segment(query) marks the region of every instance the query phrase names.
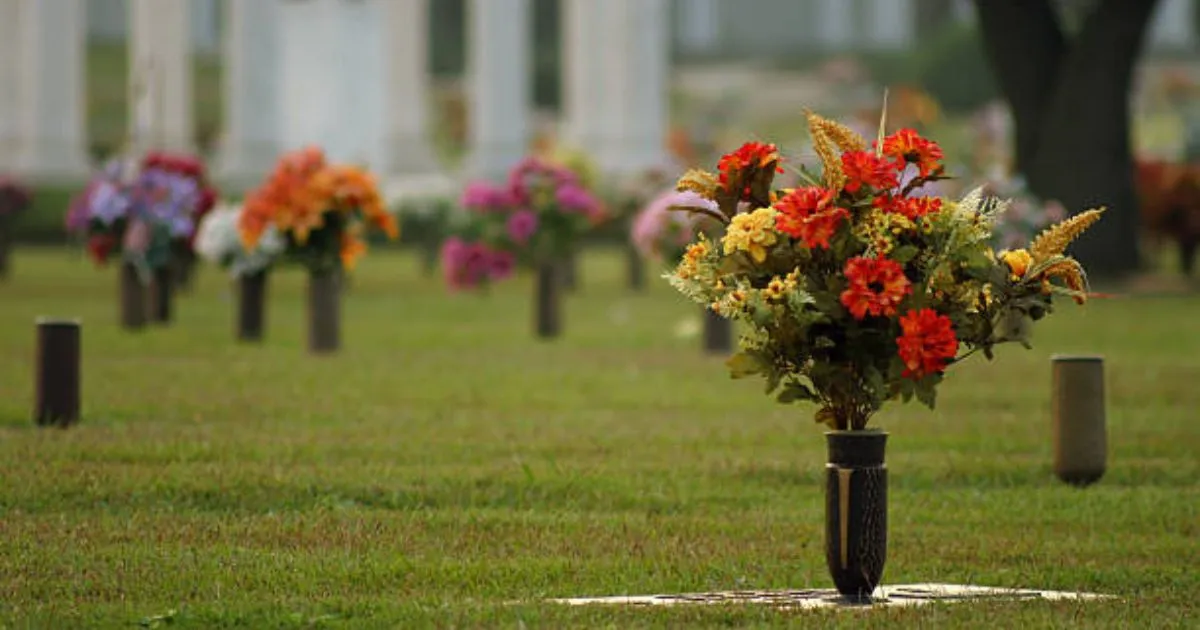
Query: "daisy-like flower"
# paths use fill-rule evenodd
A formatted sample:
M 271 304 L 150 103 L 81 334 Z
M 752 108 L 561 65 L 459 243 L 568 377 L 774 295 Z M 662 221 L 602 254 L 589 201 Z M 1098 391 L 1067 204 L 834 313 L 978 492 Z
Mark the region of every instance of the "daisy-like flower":
M 897 166 L 894 162 L 886 158 L 867 151 L 846 151 L 841 157 L 843 172 L 847 178 L 844 187 L 845 192 L 856 194 L 865 187 L 877 190 L 887 190 L 898 186 Z
M 724 253 L 728 255 L 738 251 L 746 251 L 757 264 L 765 261 L 767 256 L 767 248 L 777 243 L 777 235 L 774 229 L 778 212 L 772 208 L 759 208 L 753 212 L 739 214 L 734 216 L 726 231 L 723 241 Z
M 918 168 L 921 177 L 927 177 L 942 167 L 941 162 L 944 156 L 941 148 L 934 142 L 922 137 L 913 129 L 906 128 L 900 130 L 884 139 L 882 150 L 883 155 L 892 158 L 896 163 L 898 167 L 902 167 L 907 163 L 915 164 Z
M 895 261 L 881 257 L 876 258 L 857 257 L 847 260 L 844 270 L 849 286 L 841 295 L 841 302 L 850 312 L 855 319 L 862 320 L 868 315 L 889 317 L 895 315 L 897 307 L 904 298 L 912 292 L 911 283 L 904 274 L 902 266 Z
M 958 342 L 950 319 L 928 308 L 915 311 L 910 311 L 900 318 L 902 334 L 896 339 L 899 356 L 905 365 L 902 376 L 909 378 L 918 379 L 930 374 L 942 373 L 950 361 L 956 356 L 958 349 Z
M 849 218 L 849 213 L 846 209 L 833 205 L 834 192 L 823 187 L 811 186 L 792 190 L 777 201 L 773 206 L 778 212 L 775 228 L 780 232 L 801 240 L 809 248 L 828 248 L 832 238 L 841 224 Z

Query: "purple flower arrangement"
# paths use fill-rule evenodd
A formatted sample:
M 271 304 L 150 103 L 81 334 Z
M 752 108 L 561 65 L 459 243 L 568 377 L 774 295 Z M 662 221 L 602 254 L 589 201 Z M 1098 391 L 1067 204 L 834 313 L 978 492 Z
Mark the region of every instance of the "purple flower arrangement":
M 447 285 L 456 290 L 470 289 L 511 276 L 518 263 L 531 266 L 566 255 L 577 237 L 607 218 L 603 204 L 583 184 L 576 174 L 562 165 L 537 157 L 529 157 L 517 164 L 503 183 L 473 182 L 466 186 L 460 199 L 464 211 L 451 226 L 451 236 L 443 244 L 440 255 Z
M 149 160 L 142 163 L 135 172 L 133 163 L 120 159 L 112 159 L 102 167 L 80 195 L 72 200 L 66 218 L 66 226 L 69 231 L 86 236 L 88 250 L 98 264 L 104 264 L 114 251 L 121 250 L 152 266 L 163 264 L 171 241 L 190 238 L 195 230 L 197 215 L 206 199 L 201 183 L 189 172 Z

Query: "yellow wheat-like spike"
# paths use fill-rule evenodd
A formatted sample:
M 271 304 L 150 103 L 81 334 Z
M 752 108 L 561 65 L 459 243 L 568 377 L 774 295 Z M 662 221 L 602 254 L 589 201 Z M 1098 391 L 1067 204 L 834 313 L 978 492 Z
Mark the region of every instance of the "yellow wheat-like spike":
M 1076 303 L 1083 304 L 1086 300 L 1087 285 L 1082 266 L 1075 260 L 1071 258 L 1064 258 L 1052 264 L 1042 272 L 1041 276 L 1047 279 L 1062 278 L 1068 288 L 1080 294 L 1072 296 Z
M 1066 247 L 1091 225 L 1098 221 L 1106 208 L 1098 208 L 1081 213 L 1046 229 L 1034 240 L 1029 249 L 1036 263 L 1047 259 L 1055 255 L 1062 254 Z
M 719 180 L 713 173 L 699 169 L 690 169 L 677 181 L 676 190 L 680 192 L 684 192 L 689 191 L 694 192 L 708 199 L 713 199 L 719 186 Z
M 832 190 L 839 191 L 845 182 L 846 178 L 842 169 L 840 153 L 835 144 L 823 127 L 822 123 L 827 121 L 809 110 L 805 110 L 807 121 L 815 152 L 821 160 L 823 168 L 823 180 L 825 185 Z
M 865 139 L 859 134 L 842 123 L 832 120 L 823 118 L 818 116 L 817 125 L 842 151 L 865 151 L 867 147 Z

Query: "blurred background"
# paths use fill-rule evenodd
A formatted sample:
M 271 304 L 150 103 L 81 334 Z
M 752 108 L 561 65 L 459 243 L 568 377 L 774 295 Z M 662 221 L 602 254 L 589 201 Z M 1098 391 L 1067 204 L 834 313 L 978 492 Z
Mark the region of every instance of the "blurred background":
M 158 144 L 196 151 L 213 161 L 216 179 L 230 198 L 259 182 L 279 152 L 314 142 L 336 156 L 364 162 L 382 174 L 397 205 L 421 187 L 451 195 L 464 176 L 498 172 L 516 157 L 485 157 L 491 168 L 472 168 L 472 153 L 487 153 L 488 143 L 522 141 L 522 149 L 558 143 L 599 154 L 591 135 L 571 132 L 572 118 L 608 115 L 620 129 L 662 148 L 596 156 L 605 171 L 620 172 L 620 165 L 712 166 L 716 157 L 748 138 L 773 141 L 798 162 L 807 159 L 803 109 L 809 107 L 873 135 L 887 90 L 889 127 L 911 126 L 943 143 L 955 180 L 946 185 L 950 194 L 981 181 L 1061 204 L 1071 213 L 1105 203 L 1117 214 L 1081 243 L 1081 255 L 1101 274 L 1154 265 L 1164 255 L 1153 243 L 1176 241 L 1189 250 L 1200 227 L 1191 209 L 1200 195 L 1187 167 L 1200 153 L 1200 111 L 1196 110 L 1197 4 L 1192 0 L 1047 0 L 1014 5 L 954 0 L 394 0 L 0 0 L 4 22 L 6 95 L 0 106 L 1 167 L 34 187 L 34 203 L 12 229 L 17 242 L 62 242 L 62 211 L 95 165 L 126 146 L 135 130 L 140 98 L 149 98 Z M 613 89 L 639 93 L 601 112 L 571 102 L 606 97 Z

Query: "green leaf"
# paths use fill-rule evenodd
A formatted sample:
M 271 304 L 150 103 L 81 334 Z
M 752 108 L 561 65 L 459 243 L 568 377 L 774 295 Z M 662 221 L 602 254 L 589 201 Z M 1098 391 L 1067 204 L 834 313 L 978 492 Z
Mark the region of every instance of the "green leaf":
M 776 398 L 777 402 L 786 404 L 798 401 L 814 401 L 818 400 L 816 394 L 806 385 L 797 381 L 789 381 L 780 392 Z
M 779 387 L 783 376 L 780 372 L 773 370 L 766 373 L 766 379 L 765 394 L 769 395 L 775 392 Z
M 919 402 L 925 405 L 931 410 L 935 408 L 936 402 L 936 387 L 937 383 L 941 379 L 936 375 L 931 375 L 922 379 L 916 383 L 915 394 Z
M 743 351 L 733 355 L 725 362 L 730 372 L 731 378 L 738 379 L 757 374 L 761 374 L 768 371 L 771 366 L 759 354 Z
M 916 246 L 910 245 L 904 245 L 891 250 L 890 258 L 902 264 L 907 263 L 916 257 L 920 250 Z

